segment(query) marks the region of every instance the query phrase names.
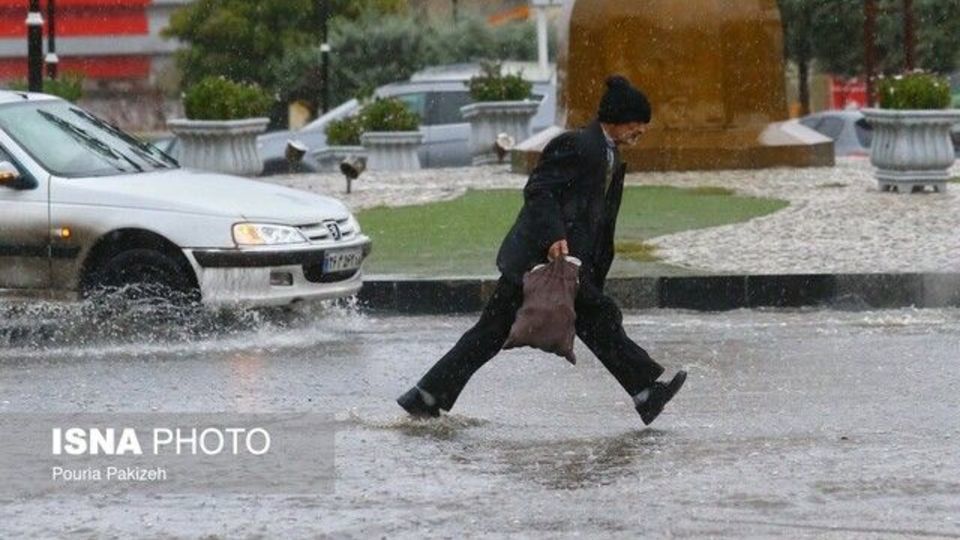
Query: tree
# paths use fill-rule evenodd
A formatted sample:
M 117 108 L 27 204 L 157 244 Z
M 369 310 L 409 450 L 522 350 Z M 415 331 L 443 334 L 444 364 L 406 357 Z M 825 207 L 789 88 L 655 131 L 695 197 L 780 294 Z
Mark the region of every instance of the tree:
M 344 17 L 348 19 L 355 20 L 369 13 L 378 14 L 393 14 L 404 13 L 408 8 L 408 4 L 407 0 L 332 0 L 331 7 L 331 13 L 336 16 Z
M 483 60 L 534 60 L 537 54 L 536 30 L 533 24 L 527 22 L 507 24 L 493 29 L 479 18 L 462 18 L 454 24 L 433 26 L 424 24 L 411 15 L 380 16 L 366 15 L 354 20 L 339 17 L 332 26 L 330 40 L 332 48 L 331 99 L 334 104 L 365 95 L 382 85 L 407 79 L 415 72 L 428 66 Z M 277 90 L 282 100 L 301 99 L 314 102 L 321 91 L 319 72 L 322 56 L 318 46 L 289 50 L 278 64 L 274 74 Z
M 864 17 L 863 0 L 778 0 L 784 29 L 785 56 L 800 67 L 801 103 L 809 108 L 809 92 L 806 76 L 812 60 L 821 71 L 845 77 L 861 76 L 865 73 L 863 35 Z M 945 74 L 957 69 L 960 50 L 960 0 L 914 0 L 917 40 L 916 63 L 919 68 Z M 889 74 L 902 72 L 904 63 L 902 0 L 880 0 L 876 47 L 879 72 Z
M 918 67 L 943 74 L 948 74 L 956 70 L 960 61 L 960 4 L 960 0 L 914 0 L 917 29 L 917 47 L 916 54 Z M 902 27 L 897 27 L 895 39 L 902 39 Z M 898 49 L 895 61 L 902 61 L 902 50 Z
M 779 0 L 784 37 L 784 54 L 787 59 L 793 61 L 798 69 L 798 91 L 801 108 L 801 115 L 805 116 L 810 113 L 810 99 L 809 80 L 810 66 L 814 58 L 813 53 L 812 30 L 813 23 L 812 10 L 807 8 L 807 0 Z
M 863 59 L 864 55 L 863 38 L 864 16 L 862 0 L 815 0 L 816 4 L 811 11 L 812 22 L 810 28 L 813 55 L 819 68 L 823 71 L 852 78 L 863 73 Z
M 199 0 L 177 10 L 171 17 L 170 26 L 164 30 L 164 36 L 178 38 L 188 46 L 177 52 L 177 63 L 187 84 L 193 84 L 208 75 L 220 75 L 239 82 L 253 82 L 269 88 L 272 84 L 271 63 L 281 56 L 285 48 L 302 46 L 310 42 L 314 31 L 313 19 L 302 15 L 312 9 L 312 0 Z
M 814 62 L 824 71 L 849 76 L 859 73 L 863 55 L 862 38 L 862 0 L 778 0 L 784 32 L 784 50 L 786 58 L 797 65 L 799 74 L 798 91 L 803 116 L 810 112 L 809 73 Z
M 319 45 L 320 29 L 316 15 L 317 0 L 198 0 L 179 9 L 172 15 L 169 27 L 162 32 L 165 37 L 178 39 L 188 46 L 177 53 L 177 63 L 187 84 L 192 84 L 209 75 L 224 76 L 239 82 L 253 82 L 267 88 L 274 87 L 276 67 L 285 51 Z M 396 13 L 406 9 L 406 0 L 331 0 L 331 13 L 334 17 L 355 18 L 367 12 Z
M 862 43 L 862 33 L 864 21 L 862 0 L 830 0 L 832 9 L 823 14 L 816 32 L 816 56 L 823 70 L 845 76 L 858 76 L 864 73 L 864 47 Z M 916 18 L 916 66 L 921 69 L 946 74 L 957 69 L 960 50 L 960 0 L 914 0 L 913 4 Z M 887 74 L 903 72 L 905 60 L 902 0 L 880 0 L 877 34 L 877 47 L 878 71 Z

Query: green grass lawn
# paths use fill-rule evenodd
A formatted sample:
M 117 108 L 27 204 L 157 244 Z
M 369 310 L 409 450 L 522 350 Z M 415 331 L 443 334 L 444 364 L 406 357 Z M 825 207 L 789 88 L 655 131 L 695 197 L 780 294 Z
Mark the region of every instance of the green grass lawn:
M 374 240 L 374 250 L 366 265 L 368 274 L 396 274 L 414 276 L 497 275 L 495 264 L 496 251 L 522 206 L 522 193 L 517 190 L 468 191 L 465 196 L 451 201 L 396 208 L 374 208 L 359 213 L 358 218 L 366 234 Z M 684 271 L 657 262 L 655 251 L 643 241 L 653 237 L 676 232 L 740 222 L 777 211 L 787 206 L 785 201 L 736 196 L 731 191 L 715 188 L 680 189 L 671 187 L 628 187 L 625 191 L 617 228 L 618 260 L 612 272 L 616 275 L 678 274 Z

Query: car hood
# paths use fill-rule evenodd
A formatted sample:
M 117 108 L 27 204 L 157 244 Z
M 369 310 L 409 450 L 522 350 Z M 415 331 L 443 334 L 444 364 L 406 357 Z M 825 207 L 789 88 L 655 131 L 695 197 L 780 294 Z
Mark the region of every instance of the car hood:
M 56 179 L 51 188 L 51 203 L 104 206 L 211 215 L 254 221 L 299 225 L 315 223 L 330 219 L 346 219 L 350 212 L 339 200 L 265 182 L 220 174 L 183 169 L 105 177 Z

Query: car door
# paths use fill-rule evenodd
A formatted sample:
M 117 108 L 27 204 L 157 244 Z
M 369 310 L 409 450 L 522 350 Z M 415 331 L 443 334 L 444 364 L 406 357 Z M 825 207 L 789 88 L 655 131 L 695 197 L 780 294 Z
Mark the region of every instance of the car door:
M 44 289 L 49 287 L 50 273 L 49 251 L 50 247 L 48 188 L 47 181 L 37 182 L 21 164 L 16 161 L 7 149 L 11 143 L 6 137 L 0 136 L 0 164 L 7 163 L 18 171 L 23 179 L 15 184 L 0 183 L 0 289 Z
M 463 119 L 460 109 L 473 102 L 468 91 L 432 91 L 427 94 L 425 121 L 426 138 L 425 143 L 429 167 L 446 167 L 469 166 L 472 161 L 470 146 L 470 124 Z

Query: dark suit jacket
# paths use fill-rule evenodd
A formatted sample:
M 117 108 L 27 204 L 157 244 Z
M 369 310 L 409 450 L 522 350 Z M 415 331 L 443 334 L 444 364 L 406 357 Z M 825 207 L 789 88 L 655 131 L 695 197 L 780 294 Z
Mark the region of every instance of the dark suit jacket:
M 496 263 L 505 278 L 521 284 L 523 274 L 535 265 L 546 262 L 548 248 L 558 240 L 567 239 L 571 256 L 578 257 L 583 263 L 580 278 L 602 290 L 614 256 L 614 238 L 616 221 L 622 197 L 625 165 L 616 163 L 609 191 L 604 195 L 607 166 L 607 145 L 600 123 L 596 121 L 584 128 L 564 133 L 551 141 L 546 147 L 524 190 L 524 204 L 515 223 L 502 243 Z

